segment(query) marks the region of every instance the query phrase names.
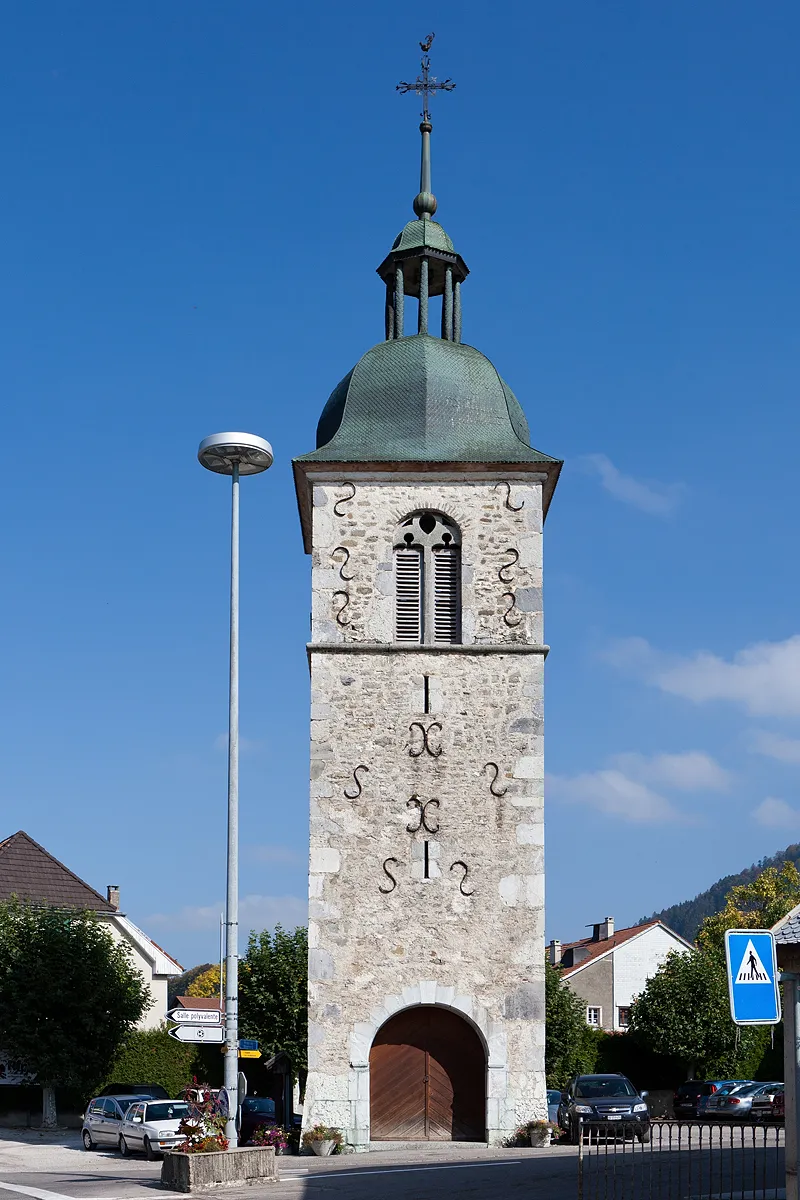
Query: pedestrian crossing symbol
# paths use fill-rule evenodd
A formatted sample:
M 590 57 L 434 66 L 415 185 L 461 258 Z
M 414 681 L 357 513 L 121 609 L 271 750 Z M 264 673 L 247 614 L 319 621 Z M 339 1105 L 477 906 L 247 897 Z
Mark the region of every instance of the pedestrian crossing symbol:
M 780 998 L 774 938 L 770 930 L 728 930 L 725 935 L 725 942 L 731 1013 L 734 1023 L 742 1025 L 776 1024 L 781 1018 Z
M 769 983 L 771 979 L 770 974 L 764 966 L 751 938 L 749 938 L 736 977 L 736 984 L 748 984 Z

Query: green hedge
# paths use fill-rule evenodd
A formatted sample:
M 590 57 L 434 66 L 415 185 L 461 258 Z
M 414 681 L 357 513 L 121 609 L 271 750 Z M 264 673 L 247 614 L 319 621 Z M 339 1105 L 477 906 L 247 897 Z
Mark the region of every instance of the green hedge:
M 156 1028 L 144 1030 L 134 1030 L 122 1045 L 109 1071 L 108 1078 L 99 1085 L 98 1091 L 107 1083 L 120 1082 L 158 1084 L 164 1087 L 173 1098 L 178 1096 L 183 1088 L 191 1083 L 194 1075 L 202 1074 L 202 1068 L 198 1067 L 196 1046 L 179 1042 L 169 1036 L 166 1024 Z

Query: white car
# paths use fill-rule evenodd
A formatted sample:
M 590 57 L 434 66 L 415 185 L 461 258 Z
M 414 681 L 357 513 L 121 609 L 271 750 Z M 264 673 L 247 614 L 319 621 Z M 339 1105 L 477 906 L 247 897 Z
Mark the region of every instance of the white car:
M 180 1122 L 189 1116 L 190 1108 L 188 1102 L 176 1100 L 147 1100 L 133 1104 L 126 1113 L 119 1131 L 118 1147 L 121 1154 L 126 1155 L 135 1152 L 143 1152 L 150 1161 L 184 1141 L 179 1131 Z

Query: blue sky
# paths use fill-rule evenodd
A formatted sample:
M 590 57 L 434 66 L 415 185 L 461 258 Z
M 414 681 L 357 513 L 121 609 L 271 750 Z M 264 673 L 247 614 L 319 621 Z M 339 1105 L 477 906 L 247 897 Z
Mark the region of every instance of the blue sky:
M 800 838 L 800 559 L 796 551 L 800 265 L 796 3 L 589 3 L 431 3 L 423 16 L 377 4 L 154 2 L 66 5 L 30 0 L 5 12 L 0 97 L 5 174 L 0 328 L 4 403 L 2 833 L 23 828 L 97 888 L 119 882 L 125 911 L 187 965 L 215 956 L 224 877 L 228 491 L 194 461 L 199 438 L 220 428 L 251 429 L 274 442 L 275 468 L 243 485 L 242 846 L 243 923 L 292 925 L 304 915 L 307 821 L 308 561 L 302 551 L 289 460 L 312 447 L 316 420 L 332 387 L 382 334 L 382 288 L 373 271 L 406 219 L 417 187 L 417 101 L 393 90 L 418 69 L 418 40 L 435 28 L 434 71 L 457 79 L 457 91 L 434 102 L 433 180 L 442 221 L 470 266 L 463 335 L 494 361 L 526 407 L 535 446 L 567 460 L 546 527 L 548 935 L 570 940 L 609 913 L 624 925 Z

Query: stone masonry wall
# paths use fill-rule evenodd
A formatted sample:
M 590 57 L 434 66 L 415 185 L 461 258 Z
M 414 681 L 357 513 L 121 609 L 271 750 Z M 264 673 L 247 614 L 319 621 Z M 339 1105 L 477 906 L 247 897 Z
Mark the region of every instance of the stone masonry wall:
M 342 1127 L 350 1144 L 365 1149 L 369 1141 L 369 1049 L 376 1030 L 394 1012 L 415 1004 L 441 1004 L 462 1014 L 482 1035 L 488 1060 L 487 1131 L 495 1142 L 529 1118 L 546 1116 L 544 1062 L 543 905 L 543 675 L 541 581 L 541 486 L 515 483 L 506 508 L 506 487 L 477 482 L 400 484 L 377 481 L 352 487 L 339 483 L 314 488 L 309 973 L 309 1073 L 303 1125 L 321 1122 Z M 426 507 L 442 511 L 458 523 L 462 531 L 463 648 L 393 646 L 392 546 L 395 529 L 403 518 Z M 429 712 L 424 712 L 423 681 L 429 676 Z

